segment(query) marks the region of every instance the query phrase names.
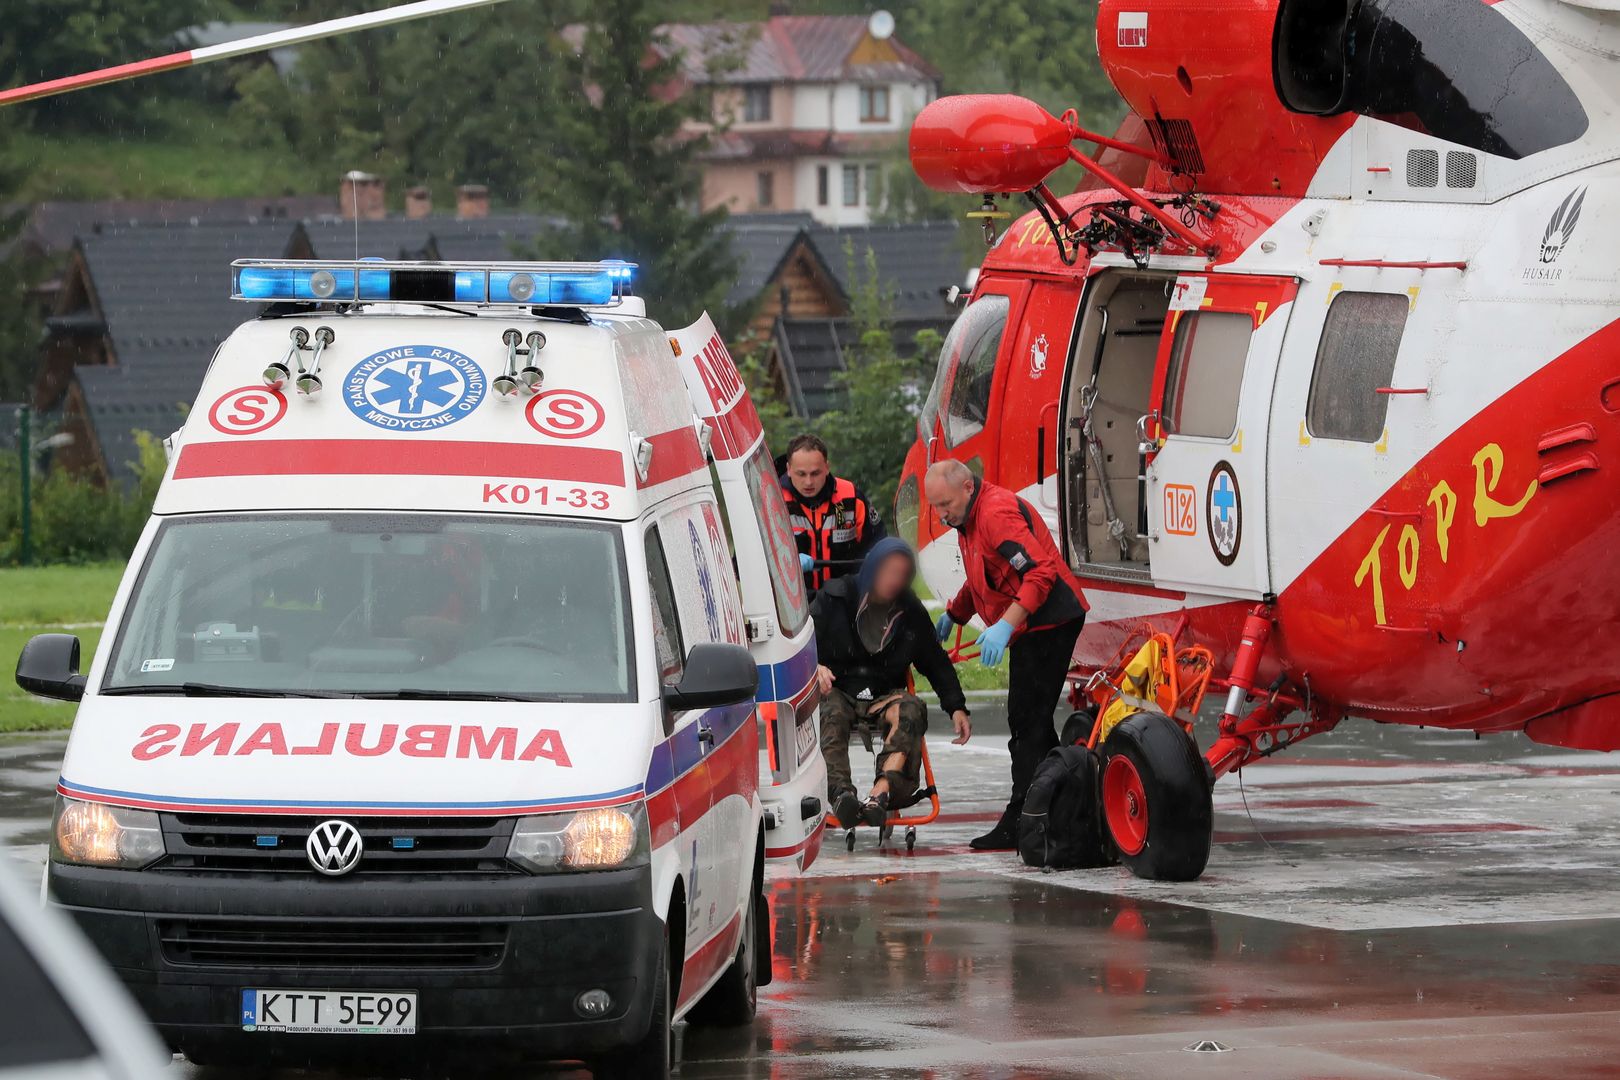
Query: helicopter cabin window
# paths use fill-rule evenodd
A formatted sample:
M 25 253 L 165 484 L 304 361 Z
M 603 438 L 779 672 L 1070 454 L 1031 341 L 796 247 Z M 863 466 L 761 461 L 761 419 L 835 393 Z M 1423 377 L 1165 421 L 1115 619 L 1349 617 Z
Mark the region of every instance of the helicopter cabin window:
M 989 294 L 971 305 L 953 326 L 944 344 L 936 386 L 941 386 L 944 398 L 944 423 L 946 442 L 953 448 L 982 431 L 987 421 L 997 358 L 1010 311 L 1010 300 L 1006 296 Z
M 1252 317 L 1246 313 L 1203 311 L 1185 314 L 1176 327 L 1167 377 L 1162 413 L 1170 434 L 1195 437 L 1229 438 L 1235 434 L 1240 392 L 1253 328 Z
M 1313 437 L 1368 443 L 1378 442 L 1385 428 L 1389 397 L 1376 391 L 1390 384 L 1411 303 L 1406 295 L 1360 292 L 1339 292 L 1328 311 L 1315 363 L 1307 407 L 1307 425 Z

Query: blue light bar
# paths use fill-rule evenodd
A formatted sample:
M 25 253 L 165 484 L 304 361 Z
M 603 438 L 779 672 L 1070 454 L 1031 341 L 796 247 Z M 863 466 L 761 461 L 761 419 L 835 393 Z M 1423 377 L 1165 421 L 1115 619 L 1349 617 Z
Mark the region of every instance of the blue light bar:
M 436 263 L 371 260 L 351 262 L 266 260 L 239 260 L 233 264 L 232 298 L 250 301 L 320 303 L 396 302 L 483 306 L 538 306 L 603 307 L 616 305 L 630 292 L 635 264 L 612 259 L 598 263 Z

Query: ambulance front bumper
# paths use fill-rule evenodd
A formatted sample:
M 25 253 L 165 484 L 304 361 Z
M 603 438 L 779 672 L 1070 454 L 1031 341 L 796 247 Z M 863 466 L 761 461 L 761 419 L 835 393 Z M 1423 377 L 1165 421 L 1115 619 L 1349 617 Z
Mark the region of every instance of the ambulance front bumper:
M 504 1044 L 521 1053 L 547 1057 L 582 1058 L 634 1042 L 645 1032 L 651 1014 L 651 981 L 665 928 L 653 910 L 648 868 L 575 874 L 317 879 L 310 877 L 205 874 L 154 870 L 135 872 L 52 864 L 48 875 L 52 904 L 72 915 L 172 1046 L 206 1060 L 243 1054 L 320 1062 L 354 1055 L 419 1054 L 431 1044 Z M 418 1031 L 410 1037 L 246 1032 L 241 1025 L 242 990 L 261 989 L 416 992 Z M 575 1007 L 581 993 L 605 989 L 613 1004 L 600 1018 L 585 1019 Z

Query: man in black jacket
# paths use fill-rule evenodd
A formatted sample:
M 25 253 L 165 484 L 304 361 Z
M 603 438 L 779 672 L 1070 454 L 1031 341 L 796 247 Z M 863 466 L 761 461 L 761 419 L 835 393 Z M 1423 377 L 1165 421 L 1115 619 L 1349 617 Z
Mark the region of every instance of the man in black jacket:
M 821 705 L 821 747 L 828 771 L 829 801 L 841 825 L 881 825 L 890 809 L 900 809 L 914 802 L 920 777 L 921 739 L 927 727 L 927 705 L 907 690 L 907 671 L 913 667 L 928 678 L 953 724 L 955 745 L 968 742 L 972 726 L 955 669 L 936 638 L 933 621 L 911 588 L 916 571 L 915 556 L 902 540 L 884 537 L 867 553 L 858 574 L 831 580 L 816 595 L 812 607 L 819 664 L 817 676 L 824 699 Z M 881 726 L 883 746 L 874 783 L 864 804 L 857 798 L 849 763 L 849 741 L 857 725 L 870 749 L 869 726 Z

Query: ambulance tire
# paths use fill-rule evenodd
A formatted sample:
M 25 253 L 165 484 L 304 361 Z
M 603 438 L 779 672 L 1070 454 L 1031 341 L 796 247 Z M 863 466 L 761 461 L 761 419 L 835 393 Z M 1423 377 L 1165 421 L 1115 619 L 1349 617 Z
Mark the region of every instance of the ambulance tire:
M 669 941 L 666 934 L 657 960 L 653 980 L 654 995 L 648 1029 L 638 1042 L 627 1049 L 594 1065 L 591 1071 L 596 1080 L 669 1080 L 672 1074 L 673 1022 L 669 964 Z
M 719 979 L 692 1008 L 685 1019 L 695 1027 L 737 1027 L 749 1024 L 754 1020 L 757 1008 L 757 964 L 759 912 L 765 903 L 756 883 L 752 890 L 753 894 L 744 914 L 744 924 L 734 959 Z
M 1212 776 L 1193 739 L 1179 724 L 1163 714 L 1142 711 L 1117 724 L 1103 744 L 1101 767 L 1101 802 L 1103 816 L 1120 860 L 1139 878 L 1166 881 L 1189 881 L 1198 878 L 1206 867 L 1213 839 Z

